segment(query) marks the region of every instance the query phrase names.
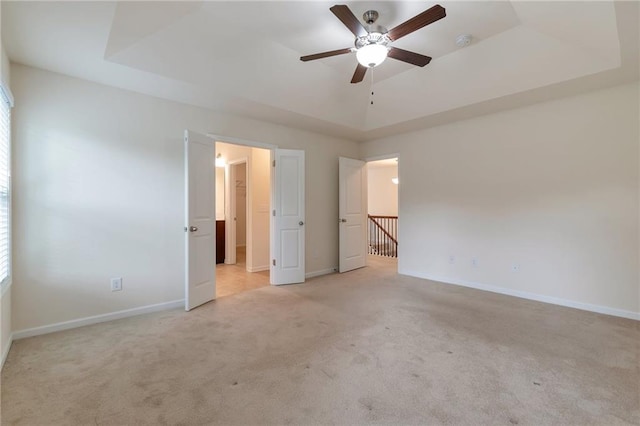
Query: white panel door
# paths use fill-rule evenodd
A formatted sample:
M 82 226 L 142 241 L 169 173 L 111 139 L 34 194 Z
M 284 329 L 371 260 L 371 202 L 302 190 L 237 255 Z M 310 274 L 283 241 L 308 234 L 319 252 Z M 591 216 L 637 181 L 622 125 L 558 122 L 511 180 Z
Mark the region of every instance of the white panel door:
M 339 272 L 344 272 L 366 266 L 367 246 L 366 235 L 367 213 L 367 186 L 366 163 L 358 160 L 340 157 L 339 164 Z
M 186 130 L 184 138 L 185 142 L 186 222 L 185 226 L 186 242 L 186 249 L 185 310 L 190 310 L 215 298 L 215 170 L 214 157 L 215 149 L 213 140 L 206 136 Z
M 275 285 L 299 283 L 304 282 L 305 278 L 305 162 L 304 151 L 277 149 L 275 155 L 273 206 L 274 212 L 272 216 L 274 234 L 272 252 L 271 277 L 271 283 Z

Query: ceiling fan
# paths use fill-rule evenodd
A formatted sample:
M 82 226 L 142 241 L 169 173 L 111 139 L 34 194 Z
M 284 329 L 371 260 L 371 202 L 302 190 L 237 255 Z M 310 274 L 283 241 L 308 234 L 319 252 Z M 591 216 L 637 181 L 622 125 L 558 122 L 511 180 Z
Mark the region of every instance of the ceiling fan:
M 358 83 L 362 81 L 368 68 L 372 68 L 379 65 L 388 57 L 421 67 L 425 66 L 431 61 L 431 57 L 390 46 L 391 43 L 446 16 L 445 10 L 441 5 L 436 5 L 419 14 L 390 30 L 374 24 L 378 17 L 378 11 L 370 10 L 363 14 L 363 18 L 367 25 L 366 29 L 346 5 L 335 5 L 329 9 L 355 36 L 355 48 L 340 49 L 301 57 L 300 60 L 304 62 L 343 54 L 350 53 L 355 51 L 358 62 L 357 67 L 350 83 Z

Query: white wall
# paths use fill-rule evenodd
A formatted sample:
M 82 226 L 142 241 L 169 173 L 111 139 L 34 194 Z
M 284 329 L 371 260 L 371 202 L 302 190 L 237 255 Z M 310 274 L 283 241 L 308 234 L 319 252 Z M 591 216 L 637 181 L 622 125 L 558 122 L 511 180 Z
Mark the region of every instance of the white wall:
M 225 169 L 222 167 L 216 167 L 216 177 L 215 192 L 216 220 L 225 220 Z
M 338 229 L 334 220 L 338 214 L 337 195 L 337 164 L 339 156 L 353 157 L 358 155 L 358 145 L 353 142 L 215 112 L 109 87 L 21 65 L 12 65 L 12 86 L 16 100 L 14 119 L 15 138 L 14 209 L 15 254 L 13 300 L 13 326 L 17 331 L 121 310 L 182 299 L 184 295 L 184 164 L 182 135 L 185 128 L 305 150 L 307 191 L 306 208 L 307 272 L 328 271 L 337 266 Z M 124 291 L 112 293 L 109 288 L 109 277 L 122 276 Z
M 270 218 L 269 214 L 270 198 L 270 176 L 271 172 L 270 163 L 270 151 L 265 149 L 251 148 L 252 153 L 250 165 L 249 207 L 251 217 L 247 249 L 251 248 L 247 255 L 247 267 L 250 272 L 269 270 L 270 248 Z
M 640 319 L 639 254 L 639 87 L 636 83 L 458 122 L 413 133 L 372 141 L 361 146 L 362 158 L 399 152 L 400 161 L 399 238 L 402 243 L 399 259 L 400 273 L 500 291 Z M 474 256 L 478 262 L 478 267 L 471 266 Z M 448 261 L 451 255 L 456 256 L 453 265 Z
M 10 63 L 5 51 L 0 38 L 0 75 L 4 83 L 8 86 L 10 86 Z
M 12 333 L 11 313 L 12 309 L 12 291 L 11 287 L 7 287 L 4 291 L 0 291 L 0 368 L 2 367 L 11 345 Z M 0 78 L 5 85 L 11 90 L 10 71 L 9 61 L 0 38 Z
M 384 166 L 382 167 L 368 167 L 367 173 L 368 187 L 368 214 L 372 215 L 393 216 L 398 216 L 398 185 L 394 184 L 391 179 L 398 176 L 398 166 Z

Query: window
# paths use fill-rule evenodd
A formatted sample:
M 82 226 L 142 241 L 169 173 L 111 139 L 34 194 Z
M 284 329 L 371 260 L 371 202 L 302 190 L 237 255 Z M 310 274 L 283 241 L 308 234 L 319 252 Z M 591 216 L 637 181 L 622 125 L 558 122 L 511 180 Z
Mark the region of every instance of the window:
M 11 276 L 10 265 L 11 260 L 10 243 L 10 217 L 11 183 L 10 166 L 11 162 L 10 125 L 12 98 L 8 90 L 0 82 L 0 284 L 3 288 L 9 284 Z

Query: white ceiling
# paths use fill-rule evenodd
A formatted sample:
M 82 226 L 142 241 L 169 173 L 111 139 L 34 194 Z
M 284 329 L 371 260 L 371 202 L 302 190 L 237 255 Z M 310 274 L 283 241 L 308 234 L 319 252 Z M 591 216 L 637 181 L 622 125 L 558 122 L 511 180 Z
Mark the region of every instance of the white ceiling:
M 2 0 L 2 40 L 12 61 L 177 101 L 358 140 L 364 140 L 520 105 L 582 90 L 638 79 L 638 2 L 529 2 L 511 1 L 439 2 L 447 11 L 447 17 L 396 41 L 395 46 L 434 57 L 431 63 L 422 69 L 389 58 L 373 71 L 373 87 L 369 72 L 362 84 L 349 84 L 356 65 L 355 53 L 303 63 L 299 56 L 353 46 L 353 36 L 328 9 L 334 2 L 295 1 L 289 2 L 199 2 L 39 2 Z M 391 28 L 437 3 L 433 2 L 347 2 L 357 18 L 370 8 L 380 12 L 379 24 Z M 473 44 L 459 49 L 454 43 L 458 34 L 473 34 Z M 371 106 L 370 90 L 375 92 Z

